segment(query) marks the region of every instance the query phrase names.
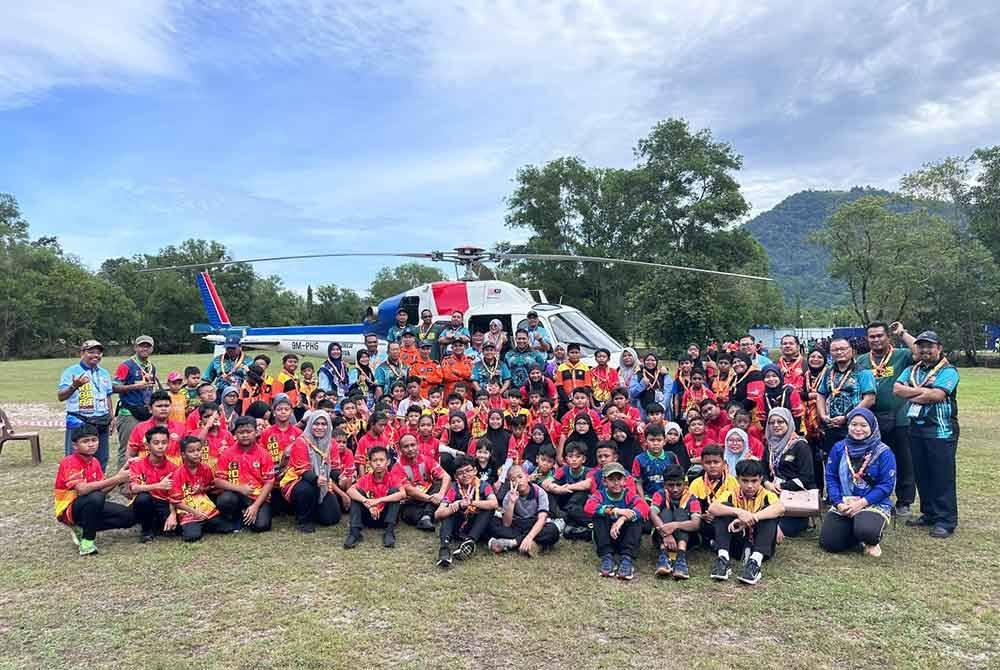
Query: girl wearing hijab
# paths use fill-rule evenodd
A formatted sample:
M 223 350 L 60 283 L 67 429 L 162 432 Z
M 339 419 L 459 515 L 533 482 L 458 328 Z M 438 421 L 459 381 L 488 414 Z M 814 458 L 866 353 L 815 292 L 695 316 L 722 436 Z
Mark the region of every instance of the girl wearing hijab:
M 440 461 L 443 468 L 452 475 L 455 468 L 456 458 L 459 454 L 466 455 L 472 442 L 472 436 L 468 419 L 465 413 L 461 411 L 454 411 L 449 414 L 447 423 L 441 437 L 441 443 L 439 447 Z
M 764 392 L 757 399 L 757 411 L 759 417 L 767 417 L 773 408 L 782 407 L 790 410 L 793 416 L 800 417 L 803 411 L 800 394 L 793 385 L 784 383 L 782 374 L 779 367 L 774 364 L 768 364 L 761 370 Z
M 679 424 L 673 421 L 665 422 L 664 428 L 665 436 L 665 444 L 664 448 L 665 452 L 673 453 L 677 458 L 678 462 L 686 472 L 691 467 L 691 463 L 687 448 L 683 440 L 683 431 Z
M 374 373 L 370 365 L 370 355 L 367 350 L 360 350 L 356 356 L 356 365 L 350 372 L 349 381 L 351 387 L 355 388 L 361 393 L 370 412 L 374 406 L 375 402 L 374 390 L 376 386 Z
M 847 415 L 847 437 L 833 446 L 825 470 L 827 492 L 832 506 L 825 516 L 820 535 L 820 546 L 828 552 L 840 552 L 857 547 L 861 542 L 865 554 L 874 557 L 881 556 L 881 540 L 892 511 L 891 495 L 896 482 L 896 461 L 891 449 L 882 442 L 876 417 L 868 409 L 856 408 Z
M 812 449 L 805 439 L 795 433 L 795 422 L 791 412 L 787 408 L 779 407 L 770 411 L 767 417 L 765 432 L 765 445 L 764 458 L 768 479 L 763 486 L 780 495 L 782 490 L 797 491 L 816 489 Z M 779 527 L 785 536 L 794 537 L 806 529 L 810 523 L 807 517 L 782 517 L 779 521 Z
M 629 386 L 629 395 L 633 402 L 639 408 L 643 421 L 647 421 L 646 409 L 650 404 L 657 403 L 661 404 L 667 413 L 664 418 L 670 418 L 671 399 L 668 389 L 673 387 L 673 381 L 665 371 L 660 370 L 657 355 L 651 352 L 642 358 L 642 364 L 633 377 Z
M 618 460 L 627 471 L 631 472 L 634 459 L 642 450 L 633 432 L 626 421 L 616 419 L 611 422 L 611 440 L 617 445 Z
M 827 359 L 825 351 L 817 347 L 813 347 L 806 358 L 802 391 L 803 411 L 801 432 L 813 449 L 814 479 L 821 490 L 824 477 L 823 460 L 820 456 L 824 436 L 816 404 L 816 398 L 818 394 L 818 388 L 827 370 Z
M 339 343 L 333 342 L 328 347 L 328 358 L 320 367 L 318 371 L 318 386 L 329 394 L 334 394 L 340 398 L 345 397 L 351 382 L 349 371 L 342 358 L 342 348 Z
M 493 344 L 502 361 L 502 354 L 508 343 L 508 337 L 506 333 L 503 329 L 503 323 L 498 319 L 492 319 L 489 324 L 488 330 L 484 335 L 483 344 Z
M 553 357 L 551 361 L 549 361 L 546 367 L 546 376 L 554 379 L 555 372 L 559 365 L 566 361 L 566 346 L 563 344 L 557 344 L 553 351 Z
M 336 443 L 331 443 L 332 425 L 328 412 L 315 410 L 308 414 L 305 431 L 290 446 L 289 463 L 280 483 L 282 496 L 293 506 L 298 530 L 304 533 L 315 533 L 315 525 L 331 526 L 337 524 L 341 517 L 340 504 L 337 495 L 330 495 L 330 454 L 331 444 L 336 448 Z
M 544 425 L 539 423 L 532 426 L 530 432 L 529 439 L 522 454 L 522 462 L 532 464 L 532 471 L 537 465 L 537 457 L 541 448 L 547 445 L 551 446 L 555 451 L 555 446 L 552 441 L 548 431 Z
M 756 416 L 757 414 L 758 398 L 764 394 L 764 386 L 761 372 L 752 368 L 752 362 L 750 356 L 739 351 L 733 358 L 732 368 L 734 376 L 732 391 L 730 398 L 731 402 L 736 402 L 742 405 L 751 415 L 752 423 L 759 426 L 759 420 Z
M 586 454 L 585 467 L 590 468 L 597 466 L 596 451 L 598 439 L 592 420 L 588 414 L 582 413 L 576 416 L 573 423 L 573 430 L 561 438 L 557 451 L 557 462 L 564 465 L 565 461 L 563 457 L 565 446 L 571 442 L 579 442 L 586 445 Z
M 638 355 L 635 349 L 631 347 L 625 347 L 620 357 L 620 364 L 618 368 L 619 385 L 627 389 L 631 386 L 632 380 L 638 371 L 639 363 Z
M 487 429 L 485 433 L 479 440 L 486 439 L 490 445 L 490 469 L 498 474 L 497 481 L 504 481 L 506 477 L 506 471 L 513 462 L 512 456 L 515 452 L 512 435 L 504 426 L 504 418 L 502 410 L 494 409 L 488 413 L 487 422 Z M 474 443 L 469 446 L 467 453 L 474 458 L 476 451 L 476 447 Z
M 731 428 L 726 434 L 724 442 L 724 459 L 730 472 L 735 472 L 736 465 L 739 461 L 753 458 L 749 445 L 749 436 L 745 431 L 739 428 Z

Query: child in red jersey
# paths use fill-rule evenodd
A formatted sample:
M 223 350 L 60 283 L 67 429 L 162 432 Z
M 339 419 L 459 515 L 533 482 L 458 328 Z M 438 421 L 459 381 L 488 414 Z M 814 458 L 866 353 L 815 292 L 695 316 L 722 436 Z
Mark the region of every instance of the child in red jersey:
M 165 458 L 175 465 L 180 463 L 179 443 L 185 432 L 185 425 L 169 419 L 172 405 L 169 392 L 158 390 L 151 395 L 150 404 L 151 417 L 135 425 L 129 436 L 127 448 L 127 459 L 144 458 L 147 453 L 147 446 L 144 440 L 148 430 L 155 426 L 161 426 L 167 428 L 168 446 L 165 452 Z
M 269 454 L 276 469 L 276 477 L 280 478 L 280 472 L 279 467 L 287 457 L 288 450 L 302 432 L 293 422 L 293 412 L 294 408 L 288 394 L 280 393 L 273 398 L 271 409 L 275 424 L 267 426 L 262 432 L 258 442 Z
M 401 439 L 403 435 L 412 435 L 416 437 L 419 433 L 419 422 L 420 418 L 423 414 L 423 410 L 420 406 L 414 405 L 410 405 L 405 412 L 405 416 L 404 423 L 397 437 L 397 442 Z
M 133 512 L 141 528 L 140 542 L 145 543 L 154 539 L 155 535 L 174 531 L 177 526 L 177 519 L 169 501 L 169 493 L 172 488 L 172 477 L 178 466 L 166 459 L 166 455 L 170 441 L 170 431 L 164 426 L 153 426 L 147 430 L 144 440 L 148 453 L 144 458 L 132 460 L 129 467 L 130 476 L 129 493 L 132 498 L 132 506 Z
M 390 444 L 387 430 L 389 423 L 389 415 L 382 411 L 376 411 L 371 417 L 367 432 L 359 438 L 355 454 L 355 462 L 360 475 L 370 472 L 370 467 L 367 460 L 367 453 L 374 447 L 379 446 L 385 449 L 387 454 Z
M 527 432 L 528 417 L 523 414 L 519 414 L 511 418 L 509 423 L 510 427 L 512 441 L 511 454 L 513 463 L 524 466 L 527 473 L 530 474 L 534 467 L 534 462 L 525 462 L 524 456 L 530 437 Z
M 256 419 L 249 417 L 239 417 L 235 423 L 235 444 L 219 456 L 215 476 L 215 486 L 222 491 L 216 502 L 219 512 L 238 528 L 245 524 L 255 532 L 270 531 L 272 514 L 269 500 L 270 494 L 275 484 L 273 462 L 269 454 L 256 444 Z
M 400 516 L 403 521 L 421 530 L 430 532 L 434 530 L 433 516 L 442 499 L 443 494 L 451 484 L 451 478 L 438 462 L 422 454 L 415 436 L 407 434 L 400 438 L 399 446 L 400 452 L 398 461 L 392 468 L 392 474 L 401 481 L 406 497 L 400 508 Z
M 700 413 L 705 422 L 707 430 L 714 432 L 717 437 L 725 435 L 728 430 L 732 427 L 732 421 L 728 414 L 722 411 L 717 401 L 712 398 L 707 398 L 699 404 Z
M 699 415 L 696 416 L 692 415 L 688 422 L 688 433 L 684 438 L 684 443 L 686 447 L 689 458 L 692 463 L 701 463 L 701 453 L 705 446 L 716 442 L 716 436 L 708 431 L 704 419 Z
M 99 444 L 97 428 L 87 423 L 72 430 L 70 437 L 74 452 L 59 463 L 54 486 L 54 510 L 57 520 L 73 529 L 73 542 L 78 545 L 81 556 L 97 553 L 95 539 L 98 531 L 116 528 L 128 528 L 135 524 L 133 512 L 127 507 L 106 500 L 106 494 L 119 485 L 130 481 L 128 464 L 112 477 L 105 478 L 99 462 L 95 457 Z
M 235 445 L 235 439 L 225 426 L 225 422 L 218 405 L 214 403 L 206 403 L 199 406 L 195 413 L 200 419 L 199 425 L 196 429 L 189 431 L 187 435 L 197 437 L 203 445 L 202 456 L 204 463 L 214 472 L 220 454 L 229 448 Z
M 383 528 L 383 547 L 394 548 L 396 540 L 395 533 L 401 501 L 407 496 L 402 486 L 403 482 L 389 471 L 389 459 L 388 450 L 383 445 L 375 445 L 370 448 L 366 456 L 371 471 L 361 477 L 346 493 L 351 499 L 349 532 L 344 544 L 345 549 L 353 549 L 362 539 L 362 527 Z
M 440 450 L 441 442 L 439 438 L 435 433 L 435 418 L 430 414 L 424 414 L 419 417 L 416 436 L 418 447 L 422 454 L 435 461 L 440 461 L 441 455 Z
M 639 409 L 629 403 L 629 398 L 628 389 L 623 387 L 619 387 L 612 390 L 611 397 L 612 404 L 618 408 L 619 412 L 630 424 L 634 428 L 641 423 L 641 414 Z
M 233 532 L 233 524 L 222 517 L 208 494 L 214 487 L 214 474 L 211 468 L 202 461 L 204 446 L 197 436 L 189 436 L 182 439 L 181 445 L 182 465 L 174 472 L 169 498 L 177 517 L 183 541 L 192 542 L 200 540 L 204 532 L 219 533 Z

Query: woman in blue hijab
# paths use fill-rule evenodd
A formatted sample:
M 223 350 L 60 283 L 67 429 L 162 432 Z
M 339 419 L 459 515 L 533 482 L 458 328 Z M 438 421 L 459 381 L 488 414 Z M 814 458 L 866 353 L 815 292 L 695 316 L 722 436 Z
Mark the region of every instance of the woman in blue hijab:
M 825 478 L 829 498 L 832 506 L 825 516 L 820 535 L 820 546 L 828 552 L 841 552 L 861 545 L 867 555 L 875 557 L 881 555 L 880 543 L 886 526 L 891 517 L 892 504 L 890 498 L 895 486 L 896 476 L 896 460 L 889 447 L 882 442 L 877 421 L 873 413 L 863 408 L 856 408 L 847 415 L 847 437 L 835 444 L 826 463 Z

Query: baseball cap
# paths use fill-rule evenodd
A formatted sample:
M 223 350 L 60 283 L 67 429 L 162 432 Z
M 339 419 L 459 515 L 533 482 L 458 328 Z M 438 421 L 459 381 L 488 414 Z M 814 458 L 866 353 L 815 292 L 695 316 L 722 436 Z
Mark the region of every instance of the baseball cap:
M 224 344 L 225 348 L 236 348 L 240 347 L 241 343 L 241 338 L 237 335 L 231 335 L 226 337 Z
M 134 341 L 134 345 L 137 346 L 143 344 L 147 344 L 154 347 L 154 341 L 152 337 L 147 335 L 139 335 Z
M 536 311 L 532 310 L 528 312 L 527 313 L 526 317 L 529 318 L 536 318 L 538 317 L 538 313 Z
M 409 335 L 416 336 L 417 334 L 417 330 L 412 327 L 408 326 L 402 330 L 401 336 L 405 335 Z
M 491 342 L 487 342 L 483 344 L 482 349 L 485 350 L 489 349 L 492 350 L 496 350 L 496 345 Z
M 627 472 L 621 464 L 613 461 L 605 464 L 602 469 L 602 475 L 606 478 L 614 474 L 619 474 L 623 476 L 627 476 Z
M 432 348 L 433 345 L 431 341 L 427 340 L 422 340 L 419 344 L 419 348 Z
M 941 345 L 941 342 L 936 332 L 931 330 L 927 330 L 920 333 L 915 339 L 916 343 L 924 342 Z
M 80 347 L 81 351 L 87 350 L 93 348 L 97 348 L 103 351 L 105 346 L 99 341 L 95 339 L 88 339 L 83 342 Z
M 166 378 L 168 382 L 178 381 L 182 381 L 183 377 L 180 372 L 176 371 L 171 371 Z

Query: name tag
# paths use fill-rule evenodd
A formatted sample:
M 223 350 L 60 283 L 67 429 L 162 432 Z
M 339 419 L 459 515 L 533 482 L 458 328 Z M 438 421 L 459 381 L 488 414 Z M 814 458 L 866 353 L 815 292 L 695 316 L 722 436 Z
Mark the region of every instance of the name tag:
M 922 406 L 911 402 L 906 415 L 910 418 L 919 418 L 921 412 Z

